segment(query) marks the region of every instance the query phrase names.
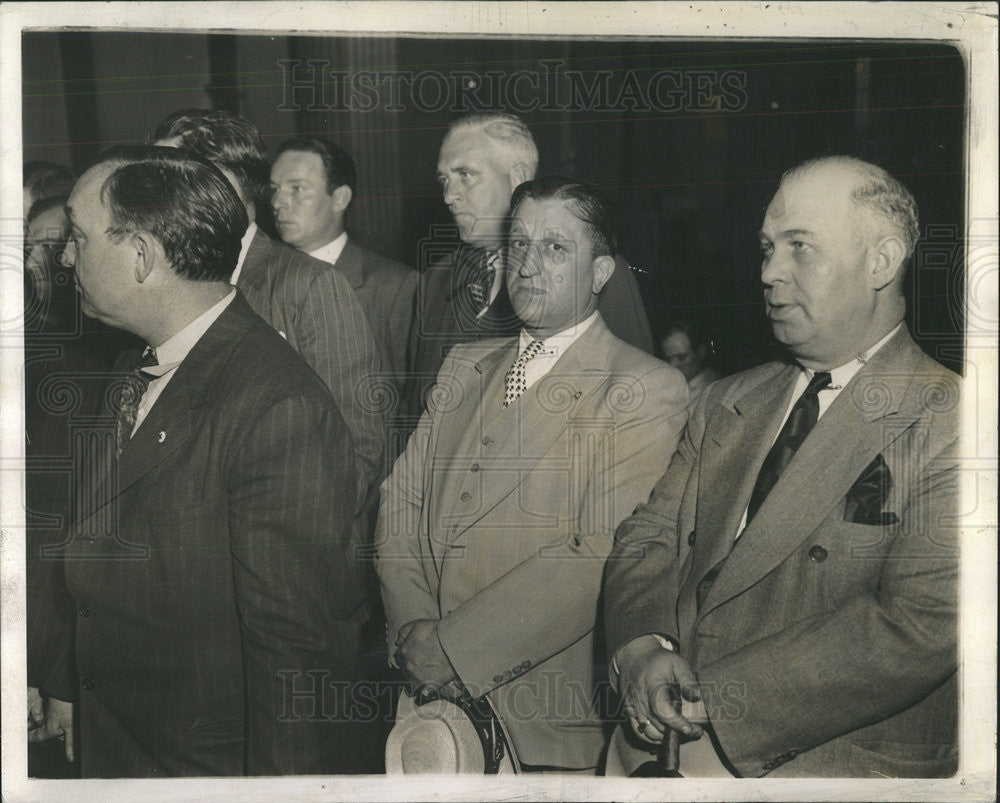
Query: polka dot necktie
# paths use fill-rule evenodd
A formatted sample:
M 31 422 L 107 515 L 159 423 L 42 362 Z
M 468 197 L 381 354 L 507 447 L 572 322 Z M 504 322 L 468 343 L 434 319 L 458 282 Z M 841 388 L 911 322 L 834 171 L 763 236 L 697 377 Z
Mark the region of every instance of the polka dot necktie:
M 505 375 L 505 396 L 502 407 L 507 408 L 525 392 L 526 386 L 526 374 L 525 367 L 528 362 L 540 353 L 543 347 L 542 341 L 533 340 L 518 357 Z
M 153 377 L 142 369 L 158 365 L 157 357 L 154 349 L 147 347 L 142 356 L 129 373 L 125 375 L 118 400 L 118 408 L 116 434 L 117 453 L 119 457 L 130 439 L 134 428 L 141 399 Z

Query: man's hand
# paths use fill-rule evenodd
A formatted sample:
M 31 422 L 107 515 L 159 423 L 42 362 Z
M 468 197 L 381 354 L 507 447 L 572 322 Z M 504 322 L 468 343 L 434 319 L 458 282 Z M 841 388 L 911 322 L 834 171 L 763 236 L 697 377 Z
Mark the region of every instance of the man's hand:
M 28 726 L 29 731 L 39 727 L 44 721 L 44 703 L 38 688 L 29 686 L 27 690 Z
M 702 699 L 697 680 L 687 661 L 676 653 L 664 648 L 651 636 L 643 636 L 628 642 L 618 650 L 615 657 L 619 672 L 618 689 L 633 729 L 640 738 L 652 744 L 660 744 L 667 729 L 675 730 L 691 740 L 701 736 L 702 729 L 681 715 L 679 711 L 681 701 L 697 702 Z
M 428 686 L 432 692 L 442 689 L 457 678 L 438 638 L 438 620 L 430 619 L 420 619 L 405 624 L 399 629 L 396 641 L 396 662 L 409 676 L 414 684 L 414 692 Z
M 73 714 L 74 704 L 49 697 L 45 709 L 45 713 L 39 725 L 28 730 L 28 742 L 35 744 L 42 743 L 54 738 L 59 738 L 65 742 L 65 755 L 67 760 L 71 762 L 75 761 L 75 755 L 73 743 Z M 35 715 L 32 710 L 33 701 L 31 691 L 29 687 L 29 716 L 34 720 Z

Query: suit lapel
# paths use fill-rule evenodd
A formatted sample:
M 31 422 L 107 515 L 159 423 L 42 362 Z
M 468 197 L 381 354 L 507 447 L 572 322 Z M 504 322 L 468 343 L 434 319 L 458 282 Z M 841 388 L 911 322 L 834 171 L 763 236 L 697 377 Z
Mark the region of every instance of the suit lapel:
M 824 520 L 834 514 L 852 484 L 868 464 L 905 430 L 905 426 L 891 426 L 888 422 L 898 415 L 911 383 L 915 347 L 907 334 L 892 339 L 844 388 L 810 434 L 762 505 L 754 519 L 734 545 L 732 553 L 706 597 L 701 616 L 755 584 L 784 560 L 817 530 Z
M 730 404 L 722 407 L 714 414 L 703 440 L 698 492 L 698 498 L 706 500 L 727 500 L 716 504 L 698 504 L 695 525 L 696 535 L 691 564 L 681 599 L 681 616 L 684 621 L 693 621 L 695 601 L 694 588 L 708 572 L 730 553 L 759 469 L 779 428 L 790 398 L 799 369 L 789 364 Z
M 230 352 L 239 338 L 254 323 L 254 315 L 238 291 L 237 296 L 209 328 L 183 361 L 133 437 L 128 443 L 109 474 L 91 510 L 85 511 L 88 518 L 134 484 L 190 439 L 193 433 L 192 410 L 206 403 L 215 377 L 228 361 Z
M 352 289 L 356 290 L 364 285 L 366 281 L 366 266 L 362 249 L 349 237 L 335 266 L 348 280 Z

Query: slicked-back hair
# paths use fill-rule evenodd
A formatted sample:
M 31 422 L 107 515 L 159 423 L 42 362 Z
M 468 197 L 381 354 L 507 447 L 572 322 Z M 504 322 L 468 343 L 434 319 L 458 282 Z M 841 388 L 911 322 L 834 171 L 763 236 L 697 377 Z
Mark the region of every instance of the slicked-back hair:
M 151 136 L 151 142 L 180 138 L 179 147 L 197 155 L 231 172 L 240 184 L 245 201 L 249 203 L 266 199 L 269 191 L 269 168 L 266 149 L 257 127 L 243 116 L 223 110 L 195 109 L 181 109 L 164 118 Z
M 111 169 L 100 190 L 100 199 L 109 212 L 110 223 L 107 233 L 115 243 L 132 233 L 146 232 L 156 238 L 176 274 L 191 281 L 228 282 L 239 258 L 242 237 L 248 225 L 246 208 L 225 176 L 211 163 L 182 149 L 151 146 L 116 146 L 100 153 L 97 164 L 107 164 Z
M 322 161 L 326 180 L 326 193 L 331 196 L 338 187 L 347 185 L 354 194 L 357 180 L 355 163 L 350 155 L 340 146 L 328 139 L 317 136 L 299 136 L 282 142 L 276 152 L 276 157 L 287 151 L 307 152 L 317 154 Z
M 71 192 L 75 182 L 75 176 L 70 169 L 56 164 L 44 161 L 29 161 L 23 165 L 23 188 L 29 190 L 33 201 L 37 201 L 59 195 L 67 195 Z
M 531 133 L 521 118 L 513 114 L 501 112 L 477 112 L 456 119 L 450 124 L 446 138 L 456 131 L 466 129 L 480 130 L 501 146 L 504 156 L 504 168 L 509 169 L 515 165 L 521 163 L 527 166 L 531 175 L 534 176 L 539 160 L 537 146 Z
M 850 197 L 859 212 L 875 213 L 875 221 L 868 215 L 863 221 L 872 236 L 884 235 L 890 231 L 898 236 L 906 248 L 906 260 L 912 256 L 919 234 L 919 220 L 917 204 L 913 196 L 905 186 L 881 167 L 849 155 L 828 155 L 807 160 L 786 171 L 782 177 L 782 183 L 789 179 L 826 166 L 839 166 L 853 171 L 857 179 Z
M 538 201 L 554 199 L 563 201 L 571 212 L 585 225 L 592 241 L 593 256 L 614 256 L 618 250 L 614 230 L 614 208 L 606 194 L 596 185 L 585 183 L 571 177 L 559 175 L 548 175 L 525 182 L 518 186 L 512 194 L 510 216 L 514 216 L 519 205 L 526 199 Z

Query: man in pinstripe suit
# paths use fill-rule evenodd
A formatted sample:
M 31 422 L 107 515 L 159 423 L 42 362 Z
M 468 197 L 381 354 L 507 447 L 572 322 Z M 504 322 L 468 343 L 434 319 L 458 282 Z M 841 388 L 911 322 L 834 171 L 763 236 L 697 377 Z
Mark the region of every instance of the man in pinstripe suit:
M 68 586 L 76 604 L 75 653 L 79 685 L 81 774 L 96 777 L 330 773 L 353 768 L 356 736 L 347 712 L 319 697 L 329 683 L 349 683 L 354 677 L 359 627 L 360 577 L 350 544 L 355 481 L 346 426 L 319 378 L 228 283 L 246 224 L 244 207 L 222 174 L 207 162 L 168 148 L 119 148 L 109 152 L 80 179 L 67 205 L 73 229 L 68 250 L 86 314 L 133 333 L 150 345 L 122 382 L 133 394 L 111 392 L 115 425 L 94 448 L 99 477 L 62 549 Z
M 354 443 L 360 514 L 357 539 L 367 539 L 372 529 L 377 488 L 387 471 L 383 464 L 384 440 L 390 408 L 374 396 L 375 381 L 385 366 L 365 313 L 348 280 L 329 264 L 276 241 L 263 232 L 255 222 L 256 204 L 269 190 L 269 169 L 265 149 L 257 128 L 242 116 L 226 111 L 184 109 L 171 114 L 160 123 L 151 138 L 156 144 L 181 147 L 214 163 L 231 182 L 246 207 L 250 222 L 243 235 L 240 255 L 230 281 L 242 291 L 253 310 L 271 324 L 323 379 L 349 428 Z

